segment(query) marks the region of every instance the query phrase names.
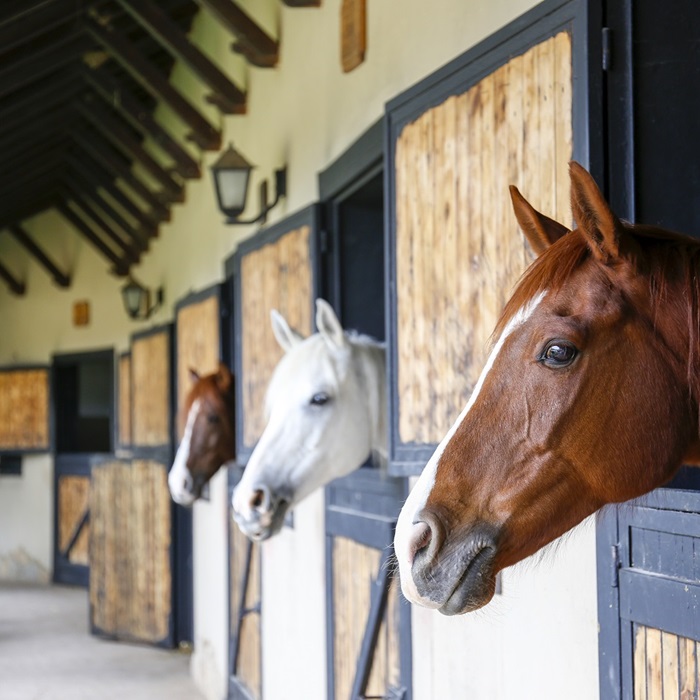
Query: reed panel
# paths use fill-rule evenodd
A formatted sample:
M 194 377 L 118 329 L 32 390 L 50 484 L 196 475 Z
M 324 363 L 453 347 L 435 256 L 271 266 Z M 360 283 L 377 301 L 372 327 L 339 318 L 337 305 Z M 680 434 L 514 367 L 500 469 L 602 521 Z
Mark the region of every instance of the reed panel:
M 50 446 L 49 415 L 49 372 L 47 368 L 35 368 L 33 369 L 10 369 L 0 371 L 0 450 L 48 450 Z
M 183 307 L 178 310 L 176 322 L 177 346 L 176 374 L 177 380 L 177 408 L 181 408 L 191 385 L 189 370 L 193 369 L 200 375 L 211 374 L 217 370 L 220 358 L 220 312 L 218 295 L 212 295 L 203 300 Z
M 379 567 L 382 552 L 337 535 L 333 542 L 333 602 L 335 699 L 340 700 L 350 697 L 357 669 L 357 664 L 371 603 L 372 590 L 377 587 L 374 582 L 380 574 Z M 400 687 L 399 628 L 398 588 L 396 578 L 391 583 L 385 613 L 383 617 L 374 651 L 369 679 L 365 693 L 366 697 L 385 697 L 390 689 Z
M 170 334 L 168 329 L 136 338 L 132 343 L 131 357 L 132 395 L 132 436 L 134 445 L 146 447 L 167 445 L 170 441 Z
M 260 559 L 260 548 L 245 537 L 231 518 L 229 522 L 230 534 L 229 542 L 230 548 L 230 579 L 231 639 L 235 638 L 241 602 L 242 589 L 247 576 L 247 587 L 242 609 L 251 611 L 244 615 L 240 632 L 238 655 L 236 660 L 235 675 L 238 680 L 246 689 L 253 700 L 262 700 L 262 661 L 260 608 L 261 594 Z M 248 547 L 253 547 L 250 556 L 250 567 L 247 566 Z
M 396 199 L 396 255 L 399 434 L 402 443 L 436 443 L 442 439 L 470 396 L 487 356 L 491 333 L 516 281 L 533 258 L 511 210 L 508 186 L 514 183 L 537 209 L 570 225 L 568 163 L 572 155 L 572 97 L 571 36 L 562 32 L 509 61 L 462 94 L 451 96 L 404 127 L 397 141 L 395 153 Z
M 243 441 L 245 447 L 253 447 L 265 427 L 264 404 L 265 392 L 273 371 L 283 354 L 273 335 L 270 320 L 270 311 L 275 308 L 284 316 L 291 326 L 304 335 L 310 334 L 312 329 L 312 270 L 310 258 L 310 226 L 303 226 L 289 232 L 274 242 L 246 254 L 241 260 L 241 323 L 242 333 L 241 352 L 243 411 Z
M 89 477 L 76 475 L 60 476 L 58 482 L 57 506 L 58 512 L 58 545 L 60 552 L 64 552 L 77 533 L 87 509 L 89 501 Z M 82 565 L 89 565 L 88 546 L 90 524 L 89 520 L 81 529 L 68 555 L 68 559 L 71 564 Z
M 171 509 L 166 466 L 155 461 L 136 460 L 132 462 L 114 461 L 93 467 L 90 489 L 91 524 L 90 543 L 90 578 L 89 589 L 91 625 L 98 634 L 112 638 L 158 644 L 169 643 L 172 614 L 172 578 L 170 561 L 171 531 Z
M 682 700 L 697 698 L 700 687 L 698 683 L 698 651 L 699 642 L 656 629 L 634 624 L 633 687 L 633 699 L 638 700 L 659 700 L 671 698 Z

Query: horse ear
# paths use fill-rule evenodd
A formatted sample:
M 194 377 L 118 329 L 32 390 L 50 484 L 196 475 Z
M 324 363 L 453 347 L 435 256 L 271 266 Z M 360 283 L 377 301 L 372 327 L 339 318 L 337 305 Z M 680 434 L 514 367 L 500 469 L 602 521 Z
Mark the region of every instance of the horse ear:
M 272 309 L 270 313 L 271 317 L 271 323 L 274 336 L 279 344 L 285 352 L 289 352 L 292 348 L 303 340 L 303 336 L 289 326 L 285 318 L 276 310 Z
M 216 383 L 219 389 L 222 393 L 226 393 L 230 389 L 233 377 L 228 367 L 222 362 L 220 362 L 218 368 L 216 375 Z
M 344 331 L 331 305 L 326 301 L 320 298 L 316 300 L 316 325 L 319 332 L 324 338 L 333 348 L 338 349 L 344 348 L 346 343 Z
M 539 212 L 526 200 L 515 186 L 511 185 L 509 189 L 516 218 L 521 229 L 536 256 L 541 255 L 547 248 L 570 231 L 567 227 Z
M 199 373 L 194 369 L 190 367 L 189 369 L 189 373 L 190 379 L 193 384 L 199 381 L 200 377 Z
M 618 260 L 621 256 L 621 247 L 624 229 L 621 223 L 610 208 L 590 173 L 577 162 L 571 160 L 570 164 L 571 192 L 571 206 L 574 218 L 579 229 L 586 239 L 589 247 L 594 256 L 602 262 L 608 264 Z

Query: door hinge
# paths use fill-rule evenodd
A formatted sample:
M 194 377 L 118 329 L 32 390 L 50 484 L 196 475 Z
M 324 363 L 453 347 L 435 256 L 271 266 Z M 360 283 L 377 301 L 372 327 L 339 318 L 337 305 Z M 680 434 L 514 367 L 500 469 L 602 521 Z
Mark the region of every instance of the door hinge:
M 610 586 L 617 589 L 619 582 L 620 557 L 619 554 L 619 543 L 611 546 L 610 575 Z
M 320 253 L 324 254 L 329 252 L 329 235 L 327 229 L 320 229 L 319 234 L 319 241 Z
M 612 63 L 612 30 L 608 27 L 602 27 L 601 39 L 602 53 L 601 59 L 602 61 L 602 71 L 609 71 Z

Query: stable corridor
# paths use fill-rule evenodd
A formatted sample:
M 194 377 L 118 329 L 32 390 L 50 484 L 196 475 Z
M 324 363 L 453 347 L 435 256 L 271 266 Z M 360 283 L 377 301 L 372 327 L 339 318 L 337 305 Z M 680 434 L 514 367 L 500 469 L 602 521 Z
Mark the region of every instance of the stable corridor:
M 15 584 L 0 584 L 0 700 L 203 700 L 189 676 L 189 654 L 103 640 L 89 634 L 87 590 L 80 588 Z

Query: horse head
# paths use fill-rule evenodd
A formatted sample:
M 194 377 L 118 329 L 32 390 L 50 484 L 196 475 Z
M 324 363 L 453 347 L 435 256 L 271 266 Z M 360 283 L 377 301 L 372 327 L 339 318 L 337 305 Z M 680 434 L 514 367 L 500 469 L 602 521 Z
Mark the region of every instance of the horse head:
M 273 374 L 266 395 L 267 424 L 251 456 L 233 495 L 234 517 L 240 528 L 251 539 L 264 540 L 278 532 L 289 509 L 319 487 L 360 467 L 374 451 L 383 451 L 385 439 L 383 412 L 385 365 L 383 346 L 371 339 L 344 331 L 330 305 L 320 298 L 316 303 L 316 326 L 319 331 L 304 340 L 277 311 L 272 312 L 272 325 L 275 337 L 285 352 Z
M 180 505 L 189 506 L 201 496 L 203 488 L 221 466 L 235 459 L 234 404 L 234 379 L 230 370 L 221 362 L 216 373 L 200 377 L 195 370 L 190 369 L 190 376 L 193 382 L 179 415 L 180 432 L 183 436 L 168 476 L 169 489 L 173 500 Z
M 638 497 L 669 480 L 683 461 L 698 455 L 699 299 L 700 247 L 692 239 L 651 227 L 625 224 L 612 212 L 589 173 L 575 162 L 570 167 L 572 209 L 577 227 L 572 231 L 534 210 L 514 188 L 511 193 L 517 220 L 538 256 L 524 274 L 495 329 L 492 350 L 467 405 L 432 456 L 401 511 L 394 540 L 404 595 L 411 601 L 452 615 L 483 607 L 493 597 L 496 572 L 531 555 L 604 505 Z

